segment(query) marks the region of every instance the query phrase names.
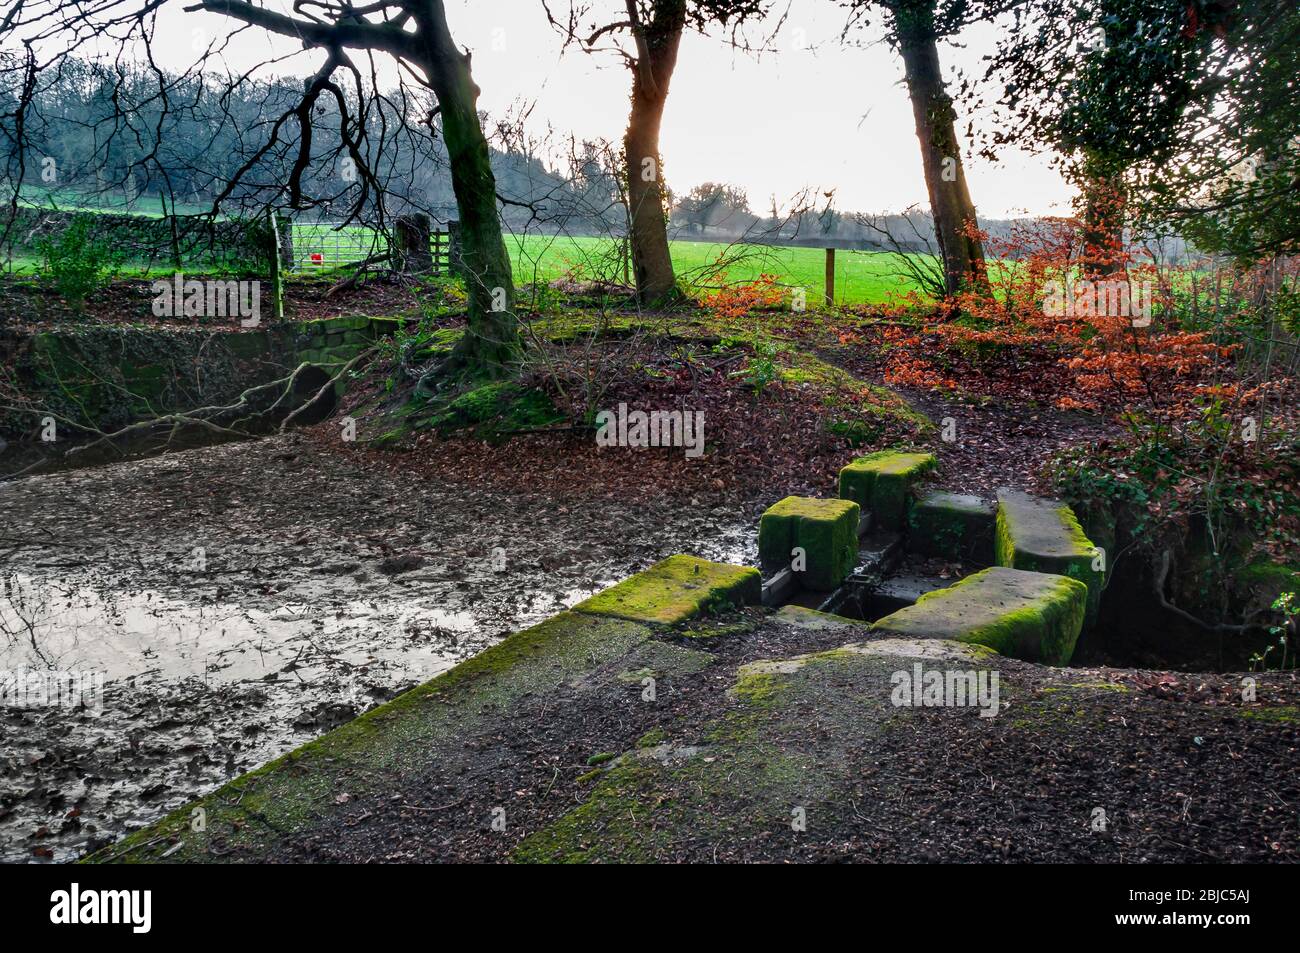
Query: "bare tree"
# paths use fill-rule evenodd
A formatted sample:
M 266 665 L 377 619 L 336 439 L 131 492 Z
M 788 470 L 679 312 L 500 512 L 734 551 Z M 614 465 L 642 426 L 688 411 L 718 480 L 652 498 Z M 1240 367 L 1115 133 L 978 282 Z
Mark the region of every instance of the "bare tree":
M 391 96 L 378 90 L 376 56 L 394 59 L 400 69 L 399 114 L 404 121 L 415 104 L 431 100 L 419 121 L 444 138 L 460 224 L 462 263 L 468 286 L 468 330 L 444 369 L 500 377 L 516 362 L 520 345 L 510 261 L 503 241 L 489 148 L 480 123 L 470 53 L 457 48 L 449 29 L 443 0 L 381 0 L 355 5 L 349 0 L 294 0 L 291 14 L 280 13 L 262 0 L 199 0 L 182 8 L 187 13 L 208 12 L 228 17 L 238 25 L 231 35 L 198 52 L 193 67 L 179 76 L 166 75 L 154 62 L 157 14 L 170 0 L 53 0 L 42 4 L 15 5 L 0 23 L 0 36 L 26 46 L 22 70 L 32 80 L 16 83 L 18 95 L 4 119 L 21 158 L 36 75 L 104 42 L 118 44 L 122 60 L 136 54 L 157 77 L 150 101 L 163 114 L 179 105 L 171 101 L 178 84 L 212 74 L 211 63 L 238 34 L 250 28 L 297 40 L 316 65 L 296 102 L 257 128 L 261 141 L 223 183 L 213 201 L 213 214 L 254 180 L 267 157 L 287 148 L 293 157 L 286 183 L 275 189 L 253 189 L 269 206 L 285 200 L 291 209 L 315 205 L 304 184 L 310 167 L 321 158 L 313 145 L 313 131 L 322 117 L 338 117 L 341 149 L 352 171 L 353 216 L 375 201 L 382 211 L 382 184 L 375 175 L 376 153 L 365 141 L 367 125 L 379 103 Z M 133 129 L 145 166 L 159 136 Z M 249 81 L 248 74 L 225 74 L 227 90 Z M 24 170 L 19 158 L 13 202 L 15 208 Z M 358 64 L 352 51 L 361 51 L 367 61 Z M 282 62 L 278 59 L 261 65 L 267 69 Z
M 572 3 L 563 22 L 556 18 L 544 0 L 550 20 L 564 35 L 567 43 L 577 43 L 589 51 L 609 49 L 621 57 L 633 76 L 628 127 L 623 141 L 631 230 L 631 247 L 638 299 L 644 304 L 663 303 L 676 292 L 676 281 L 668 241 L 669 196 L 659 146 L 661 124 L 684 30 L 689 26 L 702 33 L 714 25 L 729 27 L 732 45 L 749 48 L 738 31 L 745 21 L 765 16 L 771 0 L 625 0 L 624 9 L 613 15 L 602 9 L 603 4 Z M 620 38 L 630 39 L 630 49 L 618 44 Z M 602 41 L 612 41 L 612 47 L 601 47 Z

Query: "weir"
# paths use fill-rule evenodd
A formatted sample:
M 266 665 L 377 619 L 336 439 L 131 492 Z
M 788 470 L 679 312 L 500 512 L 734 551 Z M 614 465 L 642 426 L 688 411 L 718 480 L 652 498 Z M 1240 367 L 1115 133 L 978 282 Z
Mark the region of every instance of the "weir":
M 994 500 L 923 488 L 919 480 L 936 465 L 930 454 L 885 451 L 858 458 L 840 471 L 840 500 L 788 497 L 767 510 L 760 523 L 760 558 L 765 571 L 762 602 L 771 609 L 791 605 L 869 623 L 881 633 L 904 633 L 913 638 L 943 638 L 983 645 L 1009 655 L 1056 665 L 1068 664 L 1086 620 L 1094 617 L 1104 578 L 1104 562 L 1067 505 L 1005 488 Z M 853 544 L 847 558 L 843 547 L 848 539 Z

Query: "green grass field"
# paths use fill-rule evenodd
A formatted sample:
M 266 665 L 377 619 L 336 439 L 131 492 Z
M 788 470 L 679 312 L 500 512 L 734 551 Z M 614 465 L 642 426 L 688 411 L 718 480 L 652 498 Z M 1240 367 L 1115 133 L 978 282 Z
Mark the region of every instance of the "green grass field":
M 750 281 L 765 273 L 773 275 L 779 284 L 792 288 L 803 288 L 807 307 L 821 307 L 824 291 L 824 253 L 821 249 L 742 246 L 678 241 L 670 243 L 675 267 L 684 284 L 693 291 L 706 291 L 724 284 Z M 566 276 L 581 280 L 601 279 L 622 281 L 622 271 L 614 241 L 594 238 L 531 236 L 523 240 L 507 237 L 517 284 L 547 283 Z M 839 250 L 837 254 L 836 304 L 878 304 L 915 288 L 894 254 Z M 9 264 L 14 274 L 37 274 L 41 269 L 39 255 L 15 255 Z M 142 278 L 154 274 L 170 274 L 170 268 L 147 269 L 125 262 L 117 271 L 123 278 Z M 328 276 L 337 268 L 303 266 L 297 274 Z M 719 258 L 726 257 L 725 273 L 719 273 Z M 314 226 L 295 226 L 295 230 L 311 230 Z M 357 247 L 369 247 L 368 241 L 357 241 Z
M 19 204 L 30 207 L 59 209 L 65 211 L 78 211 L 112 213 L 124 213 L 153 218 L 168 214 L 194 215 L 206 213 L 211 206 L 181 201 L 177 202 L 174 209 L 170 203 L 164 203 L 157 195 L 145 194 L 129 202 L 124 195 L 115 192 L 91 193 L 69 188 L 52 188 L 24 183 L 19 190 Z
M 821 249 L 677 241 L 670 243 L 675 269 L 685 288 L 697 294 L 728 284 L 747 282 L 767 273 L 788 289 L 802 289 L 807 308 L 821 307 L 824 295 L 825 252 Z M 577 281 L 601 280 L 622 283 L 624 276 L 620 241 L 607 238 L 535 235 L 506 235 L 517 285 L 548 283 L 567 276 Z M 916 287 L 903 265 L 903 256 L 887 253 L 837 250 L 835 304 L 878 304 Z M 295 223 L 293 227 L 299 274 L 325 277 L 336 271 L 339 262 L 361 259 L 383 246 L 382 237 L 376 246 L 373 229 L 354 225 L 337 231 L 321 224 Z M 23 203 L 70 210 L 127 211 L 107 199 L 100 208 L 87 208 L 84 197 L 73 191 L 23 189 Z M 38 274 L 42 257 L 30 249 L 14 255 L 6 265 L 13 274 Z M 168 267 L 147 269 L 142 263 L 123 262 L 117 270 L 120 277 L 135 278 L 171 273 Z M 162 210 L 156 198 L 133 203 L 129 212 L 156 217 Z M 321 251 L 325 262 L 315 265 L 309 260 L 311 251 Z M 178 210 L 188 214 L 204 211 L 198 207 L 183 207 Z
M 753 280 L 765 273 L 773 276 L 778 283 L 792 288 L 803 288 L 808 308 L 819 307 L 823 301 L 825 256 L 823 249 L 674 241 L 670 245 L 676 273 L 689 289 L 697 290 Z M 533 235 L 522 239 L 507 235 L 517 284 L 548 282 L 572 273 L 574 278 L 622 281 L 623 275 L 617 242 L 612 239 Z M 897 254 L 838 250 L 836 254 L 836 304 L 875 304 L 916 288 Z

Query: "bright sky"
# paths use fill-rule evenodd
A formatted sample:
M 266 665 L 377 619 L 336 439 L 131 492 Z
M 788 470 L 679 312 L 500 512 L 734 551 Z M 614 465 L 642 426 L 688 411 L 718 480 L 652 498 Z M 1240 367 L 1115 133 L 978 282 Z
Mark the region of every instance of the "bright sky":
M 725 181 L 745 188 L 756 211 L 766 209 L 774 192 L 780 205 L 804 187 L 835 191 L 840 209 L 871 212 L 895 211 L 926 202 L 917 141 L 899 60 L 874 34 L 860 33 L 858 47 L 846 49 L 837 41 L 845 12 L 829 0 L 792 0 L 789 20 L 773 41 L 774 52 L 757 59 L 731 50 L 722 40 L 690 34 L 684 40 L 664 119 L 661 144 L 668 182 L 679 195 L 705 180 Z M 497 115 L 527 101 L 534 104 L 530 122 L 582 137 L 620 139 L 626 122 L 630 77 L 613 55 L 588 55 L 575 48 L 562 52 L 560 36 L 546 22 L 541 0 L 447 0 L 452 35 L 473 53 L 473 72 L 482 92 L 479 107 Z M 1070 191 L 1045 157 L 1011 153 L 996 164 L 966 157 L 971 192 L 981 215 L 991 217 L 1066 213 Z M 228 32 L 230 21 L 216 15 L 183 13 L 180 3 L 163 8 L 158 55 L 165 65 L 186 66 L 195 42 Z M 992 48 L 995 27 L 968 30 L 961 48 L 941 47 L 947 79 L 960 66 L 977 75 L 981 56 Z M 267 51 L 291 52 L 297 44 L 245 31 L 227 58 L 233 68 L 246 68 L 265 58 Z M 615 20 L 624 5 L 616 0 L 602 0 Z M 295 71 L 306 73 L 311 62 L 299 55 Z M 567 10 L 567 0 L 551 0 L 553 10 Z

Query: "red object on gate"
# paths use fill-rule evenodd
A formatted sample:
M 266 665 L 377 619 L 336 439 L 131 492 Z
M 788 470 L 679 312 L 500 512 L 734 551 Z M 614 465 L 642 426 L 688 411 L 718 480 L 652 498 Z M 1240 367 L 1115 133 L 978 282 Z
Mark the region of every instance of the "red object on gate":
M 323 263 L 323 253 L 311 253 L 310 260 L 314 263 Z

